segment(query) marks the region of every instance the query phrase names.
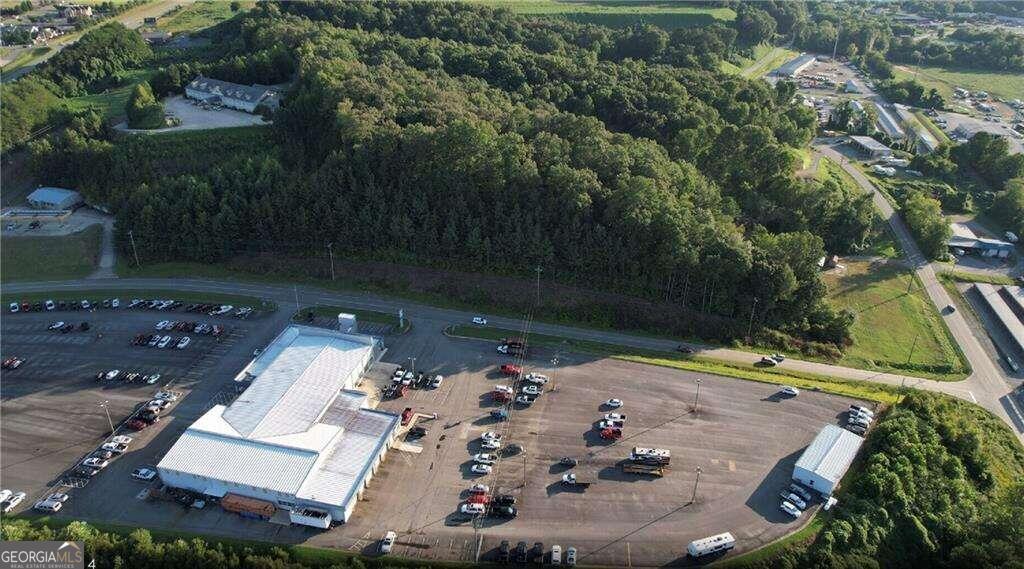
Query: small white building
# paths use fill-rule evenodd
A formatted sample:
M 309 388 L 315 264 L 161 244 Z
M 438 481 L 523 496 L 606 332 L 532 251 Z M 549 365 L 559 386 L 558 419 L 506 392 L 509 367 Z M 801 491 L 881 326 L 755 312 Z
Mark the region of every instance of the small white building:
M 892 156 L 893 150 L 871 137 L 865 136 L 853 135 L 849 137 L 851 141 L 858 149 L 872 158 L 880 158 Z
M 255 112 L 256 108 L 267 98 L 272 96 L 271 90 L 264 86 L 247 86 L 199 76 L 186 85 L 185 93 L 188 98 L 212 104 L 216 104 L 250 113 Z
M 850 466 L 864 441 L 863 437 L 836 425 L 826 425 L 805 450 L 795 465 L 792 479 L 826 496 L 831 495 Z
M 373 337 L 291 324 L 237 377 L 253 381 L 229 406 L 216 405 L 189 426 L 156 466 L 163 483 L 220 499 L 229 494 L 273 504 L 271 511 L 288 515 L 291 522 L 327 528 L 332 522 L 346 522 L 393 442 L 400 416 L 367 408 L 368 394 L 352 390 L 372 359 L 377 341 Z
M 31 207 L 38 209 L 57 210 L 71 210 L 84 203 L 82 196 L 76 191 L 66 189 L 51 187 L 39 187 L 27 196 L 27 200 Z

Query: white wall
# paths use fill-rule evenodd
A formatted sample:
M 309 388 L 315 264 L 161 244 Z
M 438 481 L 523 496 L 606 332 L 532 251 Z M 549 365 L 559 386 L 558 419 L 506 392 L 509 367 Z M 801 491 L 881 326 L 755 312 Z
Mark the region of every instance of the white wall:
M 832 482 L 812 472 L 800 467 L 794 467 L 793 479 L 812 489 L 816 490 L 826 496 L 831 494 L 834 489 Z

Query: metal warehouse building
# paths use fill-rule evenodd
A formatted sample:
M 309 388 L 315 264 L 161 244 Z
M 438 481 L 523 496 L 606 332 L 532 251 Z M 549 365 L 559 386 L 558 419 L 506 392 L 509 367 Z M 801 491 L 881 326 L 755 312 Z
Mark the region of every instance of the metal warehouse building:
M 864 441 L 861 436 L 835 425 L 826 425 L 805 450 L 795 465 L 792 478 L 826 496 L 831 495 L 848 469 Z
M 376 343 L 373 337 L 295 325 L 287 327 L 240 375 L 252 379 L 252 383 L 230 406 L 215 405 L 186 430 L 157 466 L 161 479 L 170 486 L 222 499 L 229 494 L 271 503 L 278 516 L 287 511 L 290 522 L 323 527 L 348 520 L 362 494 L 393 441 L 400 417 L 366 407 L 367 394 L 351 390 L 373 359 Z
M 775 70 L 774 74 L 778 76 L 795 77 L 809 66 L 815 61 L 815 56 L 812 54 L 801 54 Z
M 85 202 L 80 194 L 76 191 L 52 187 L 39 187 L 27 196 L 27 201 L 33 208 L 55 210 L 71 210 Z

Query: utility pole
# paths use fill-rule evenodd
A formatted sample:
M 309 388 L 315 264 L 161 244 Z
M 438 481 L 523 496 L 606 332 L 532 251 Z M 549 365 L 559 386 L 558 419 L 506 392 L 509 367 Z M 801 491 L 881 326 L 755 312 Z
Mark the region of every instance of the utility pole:
M 920 332 L 918 331 L 915 335 L 911 348 L 908 355 L 907 362 L 907 369 L 910 369 L 909 365 L 910 365 L 915 348 L 918 341 Z M 906 377 L 905 375 L 901 375 L 901 392 L 905 393 L 905 381 Z
M 695 414 L 699 414 L 698 408 L 699 404 L 699 394 L 701 382 L 701 378 L 696 378 L 696 393 L 694 406 L 694 410 Z
M 536 274 L 536 293 L 535 306 L 539 307 L 540 301 L 540 275 L 543 269 L 539 265 L 535 268 Z
M 137 268 L 140 267 L 140 264 L 137 252 L 136 243 L 135 243 L 132 230 L 129 230 L 129 235 L 131 243 L 133 250 L 134 257 L 136 262 Z
M 701 467 L 697 465 L 696 470 L 696 477 L 693 490 L 693 494 L 691 500 L 691 504 L 695 502 L 696 498 L 700 475 L 702 471 Z
M 298 313 L 300 309 L 299 300 L 297 289 L 297 285 L 293 285 L 294 295 L 295 299 L 296 313 Z
M 98 405 L 104 409 L 110 430 L 113 435 L 114 429 L 111 418 L 109 413 L 108 406 L 109 401 L 106 400 Z
M 756 305 L 758 302 L 758 298 L 754 297 L 752 305 L 748 327 L 748 333 L 747 337 L 750 338 L 752 334 L 752 326 Z
M 333 253 L 333 242 L 329 242 L 327 246 L 330 258 L 331 276 L 331 281 L 335 280 L 335 271 Z

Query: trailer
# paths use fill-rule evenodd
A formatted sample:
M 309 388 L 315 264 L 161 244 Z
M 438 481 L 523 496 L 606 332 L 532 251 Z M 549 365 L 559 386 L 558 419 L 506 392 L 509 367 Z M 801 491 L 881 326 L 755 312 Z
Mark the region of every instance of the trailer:
M 623 463 L 622 468 L 623 472 L 627 473 L 645 475 L 650 475 L 660 477 L 664 475 L 667 468 L 664 466 L 645 464 L 635 463 Z
M 332 521 L 332 516 L 327 512 L 310 508 L 303 508 L 301 509 L 293 510 L 289 512 L 290 523 L 293 523 L 323 529 L 329 529 Z
M 584 489 L 588 487 L 596 481 L 595 479 L 579 475 L 575 473 L 567 473 L 562 476 L 562 483 L 569 486 L 584 488 Z
M 239 514 L 244 517 L 268 520 L 274 515 L 277 509 L 273 503 L 266 501 L 235 494 L 228 493 L 221 499 L 220 503 L 221 507 L 227 511 Z

